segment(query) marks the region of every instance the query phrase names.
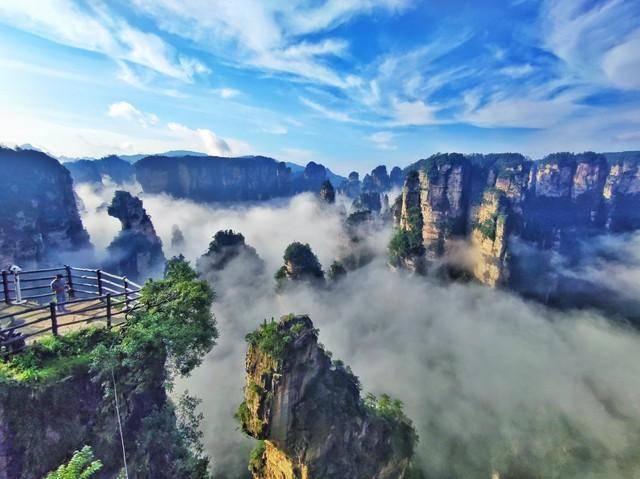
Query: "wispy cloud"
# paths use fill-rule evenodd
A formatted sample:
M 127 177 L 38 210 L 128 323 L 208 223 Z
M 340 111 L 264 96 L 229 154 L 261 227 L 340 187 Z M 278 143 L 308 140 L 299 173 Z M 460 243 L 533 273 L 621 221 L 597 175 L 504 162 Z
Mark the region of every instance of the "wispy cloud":
M 376 148 L 382 150 L 395 150 L 396 147 L 393 142 L 395 136 L 393 132 L 389 131 L 380 131 L 370 135 L 366 137 L 374 146 Z
M 333 120 L 341 122 L 353 123 L 359 122 L 357 120 L 351 117 L 346 113 L 341 111 L 333 110 L 311 100 L 307 98 L 303 97 L 299 97 L 299 100 L 305 105 L 318 113 L 324 117 Z
M 18 2 L 0 2 L 0 21 L 25 30 L 58 43 L 104 54 L 117 60 L 127 60 L 180 80 L 191 81 L 196 74 L 208 73 L 208 68 L 197 59 L 181 54 L 156 34 L 145 32 L 133 27 L 123 19 L 113 14 L 105 4 L 96 2 L 78 4 L 69 0 L 26 0 Z M 124 74 L 125 78 L 132 79 L 131 75 Z

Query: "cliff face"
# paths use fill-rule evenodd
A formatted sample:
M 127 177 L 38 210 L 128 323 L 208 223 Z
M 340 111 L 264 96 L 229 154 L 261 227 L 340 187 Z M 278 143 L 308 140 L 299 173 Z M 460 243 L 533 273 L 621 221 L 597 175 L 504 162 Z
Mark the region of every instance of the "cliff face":
M 52 263 L 61 264 L 64 260 L 60 258 L 68 253 L 91 248 L 88 234 L 84 228 L 76 204 L 70 174 L 57 160 L 39 151 L 0 148 L 0 168 L 6 175 L 0 195 L 0 267 L 4 268 L 11 264 L 15 263 L 23 267 L 31 265 Z
M 378 407 L 378 402 L 361 400 L 358 380 L 340 363 L 334 363 L 318 343 L 317 331 L 308 317 L 290 315 L 279 322 L 265 323 L 260 330 L 247 336 L 249 344 L 246 360 L 246 374 L 245 401 L 241 406 L 238 414 L 243 430 L 252 437 L 265 442 L 253 455 L 250 468 L 255 479 L 345 479 L 396 479 L 404 477 L 417 439 L 410 422 L 399 410 L 394 413 Z
M 187 198 L 199 201 L 233 201 L 260 200 L 289 195 L 291 191 L 290 176 L 292 171 L 284 163 L 262 156 L 234 158 L 185 156 L 176 157 L 151 156 L 142 159 L 135 164 L 136 176 L 146 193 L 166 193 L 179 198 Z M 319 188 L 320 181 L 314 191 Z
M 335 190 L 333 186 L 329 180 L 325 180 L 322 184 L 320 188 L 319 195 L 321 200 L 327 203 L 331 204 L 335 203 Z
M 463 156 L 458 154 L 438 155 L 419 162 L 409 168 L 396 220 L 401 231 L 411 232 L 420 222 L 426 261 L 432 261 L 447 254 L 452 239 L 471 240 L 476 258 L 472 273 L 476 278 L 489 285 L 511 285 L 524 280 L 518 276 L 526 273 L 518 270 L 517 243 L 542 251 L 554 251 L 570 257 L 575 251 L 578 242 L 596 234 L 628 232 L 640 228 L 640 155 L 607 160 L 606 156 L 593 153 L 577 154 L 560 153 L 550 155 L 539 161 L 532 161 L 516 154 L 482 155 Z M 416 263 L 415 254 L 406 254 L 406 263 Z M 414 220 L 408 221 L 412 213 Z
M 144 279 L 162 272 L 166 260 L 162 250 L 162 242 L 156 233 L 150 218 L 143 206 L 141 200 L 124 191 L 116 191 L 112 202 L 107 209 L 109 215 L 120 220 L 123 229 L 107 248 L 109 258 L 107 268 L 133 279 Z
M 65 163 L 64 165 L 70 172 L 75 183 L 81 183 L 85 182 L 92 183 L 102 183 L 102 176 L 108 176 L 114 183 L 124 183 L 133 181 L 135 178 L 135 170 L 132 164 L 114 155 L 96 160 L 79 160 Z

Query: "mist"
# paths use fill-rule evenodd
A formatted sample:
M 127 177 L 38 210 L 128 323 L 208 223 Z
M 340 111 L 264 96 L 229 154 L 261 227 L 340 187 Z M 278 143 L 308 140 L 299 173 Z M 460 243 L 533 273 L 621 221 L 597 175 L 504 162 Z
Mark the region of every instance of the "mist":
M 212 461 L 214 478 L 247 478 L 247 455 L 254 442 L 241 434 L 232 415 L 243 398 L 245 335 L 265 319 L 289 313 L 309 314 L 320 331 L 320 341 L 354 370 L 366 391 L 386 393 L 401 399 L 420 436 L 415 458 L 429 478 L 489 478 L 493 471 L 518 473 L 518 477 L 599 478 L 640 477 L 640 339 L 634 329 L 592 310 L 556 310 L 509 293 L 475 284 L 449 283 L 392 271 L 386 266 L 384 250 L 391 228 L 378 231 L 366 238 L 377 258 L 328 290 L 312 290 L 302 285 L 277 296 L 273 274 L 281 264 L 284 247 L 293 240 L 309 243 L 325 268 L 346 248 L 343 226 L 346 199 L 335 206 L 322 205 L 310 194 L 283 200 L 243 206 L 202 205 L 161 195 L 140 195 L 164 244 L 166 256 L 182 253 L 192 262 L 204 252 L 211 238 L 220 228 L 240 231 L 266 262 L 265 276 L 249 282 L 242 280 L 249 268 L 242 256 L 232 261 L 214 286 L 219 298 L 213 308 L 221 335 L 217 345 L 190 377 L 178 382 L 177 390 L 186 389 L 203 400 L 205 447 Z M 597 245 L 605 254 L 582 268 L 596 281 L 630 287 L 629 295 L 637 291 L 636 275 L 640 272 L 640 238 L 633 236 L 598 238 Z M 106 210 L 99 205 L 109 201 L 113 186 L 99 189 L 81 186 L 76 189 L 85 206 L 82 217 L 95 245 L 108 244 L 120 227 L 106 222 Z M 181 251 L 172 251 L 170 241 L 172 225 L 178 225 L 186 239 Z M 605 273 L 617 264 L 625 272 L 614 281 Z M 615 251 L 630 255 L 627 262 L 611 257 Z

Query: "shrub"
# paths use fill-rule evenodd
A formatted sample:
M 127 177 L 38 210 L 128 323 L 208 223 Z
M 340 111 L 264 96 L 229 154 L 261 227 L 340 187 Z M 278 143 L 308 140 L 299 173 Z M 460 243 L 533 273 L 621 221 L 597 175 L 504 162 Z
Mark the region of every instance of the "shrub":
M 80 451 L 75 451 L 70 461 L 65 465 L 61 465 L 54 471 L 47 474 L 46 479 L 86 479 L 94 476 L 102 467 L 102 463 L 98 460 L 94 460 L 94 456 L 91 447 L 85 445 Z

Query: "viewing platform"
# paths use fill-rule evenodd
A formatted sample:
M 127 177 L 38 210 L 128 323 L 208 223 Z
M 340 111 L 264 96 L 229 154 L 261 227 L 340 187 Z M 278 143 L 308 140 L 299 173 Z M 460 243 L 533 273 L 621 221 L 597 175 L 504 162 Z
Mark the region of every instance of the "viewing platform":
M 89 324 L 99 324 L 109 328 L 120 325 L 126 321 L 128 314 L 137 309 L 141 286 L 127 279 L 98 269 L 79 268 L 66 265 L 61 267 L 26 271 L 13 267 L 11 271 L 2 271 L 2 287 L 0 291 L 0 356 L 18 352 L 43 335 L 49 333 L 56 336 L 65 332 L 81 329 Z M 57 275 L 61 275 L 67 286 L 66 300 L 63 304 L 66 311 L 59 311 L 55 295 L 51 288 L 51 283 Z

